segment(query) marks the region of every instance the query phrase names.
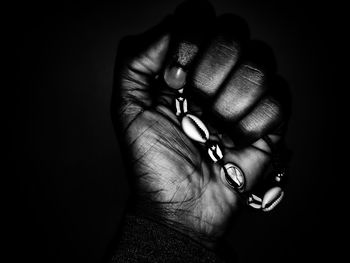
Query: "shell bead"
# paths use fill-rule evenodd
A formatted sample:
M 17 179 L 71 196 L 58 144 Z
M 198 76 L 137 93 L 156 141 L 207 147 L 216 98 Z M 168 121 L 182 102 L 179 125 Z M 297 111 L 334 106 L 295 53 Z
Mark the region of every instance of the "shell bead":
M 186 114 L 182 119 L 181 124 L 183 130 L 186 135 L 193 140 L 201 143 L 205 143 L 209 138 L 209 132 L 207 128 L 204 124 L 199 118 L 195 116 L 190 114 Z
M 265 211 L 271 211 L 282 199 L 284 195 L 284 193 L 281 187 L 277 186 L 275 186 L 267 191 L 264 195 L 262 202 L 262 210 Z
M 242 191 L 244 187 L 245 183 L 245 178 L 243 172 L 235 165 L 231 163 L 228 163 L 224 165 L 224 166 L 221 170 L 221 177 L 225 179 L 228 184 L 235 189 L 239 191 Z

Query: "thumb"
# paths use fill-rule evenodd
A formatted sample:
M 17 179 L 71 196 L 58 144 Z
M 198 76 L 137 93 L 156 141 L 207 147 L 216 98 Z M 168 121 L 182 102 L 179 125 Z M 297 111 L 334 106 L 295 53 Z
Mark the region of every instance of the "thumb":
M 151 106 L 152 102 L 152 90 L 155 77 L 161 70 L 163 66 L 169 46 L 170 38 L 169 28 L 170 28 L 171 17 L 168 17 L 159 24 L 146 32 L 136 36 L 127 36 L 121 40 L 118 48 L 115 66 L 114 79 L 114 83 L 112 99 L 112 112 L 113 120 L 121 120 L 123 126 L 127 125 L 141 112 L 147 107 Z

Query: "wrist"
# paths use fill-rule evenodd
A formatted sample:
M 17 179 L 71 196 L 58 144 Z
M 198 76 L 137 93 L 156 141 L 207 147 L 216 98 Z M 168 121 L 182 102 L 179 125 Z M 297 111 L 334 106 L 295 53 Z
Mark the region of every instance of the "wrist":
M 156 221 L 143 215 L 136 215 L 129 212 L 123 218 L 121 233 L 118 244 L 118 248 L 114 256 L 114 262 L 118 262 L 122 259 L 133 257 L 137 258 L 138 260 L 143 257 L 147 257 L 147 260 L 151 260 L 154 262 L 162 262 L 176 258 L 178 262 L 226 262 L 227 259 L 230 258 L 229 262 L 232 262 L 232 257 L 236 255 L 230 254 L 228 258 L 227 255 L 220 253 L 223 251 L 217 251 L 213 249 L 209 249 L 187 235 L 175 229 L 170 225 L 163 222 Z M 129 251 L 130 255 L 124 256 L 125 251 Z M 132 247 L 132 251 L 128 249 Z M 226 251 L 233 251 L 230 249 Z
M 143 199 L 143 202 L 132 200 L 128 205 L 127 214 L 137 217 L 146 219 L 163 226 L 171 229 L 188 238 L 192 240 L 200 245 L 212 250 L 215 250 L 218 245 L 219 241 L 219 235 L 214 236 L 197 230 L 196 225 L 199 224 L 193 216 L 186 210 L 172 207 L 169 205 L 161 204 L 159 203 L 157 204 L 152 201 L 148 202 Z

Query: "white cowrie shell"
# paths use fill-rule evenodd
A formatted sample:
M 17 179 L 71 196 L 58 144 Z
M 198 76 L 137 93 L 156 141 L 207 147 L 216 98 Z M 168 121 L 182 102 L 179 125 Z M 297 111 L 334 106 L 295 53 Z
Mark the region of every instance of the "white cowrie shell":
M 209 138 L 209 132 L 207 128 L 204 124 L 199 118 L 195 116 L 190 114 L 186 114 L 182 119 L 181 125 L 184 132 L 187 136 L 193 140 L 201 143 L 205 143 Z
M 247 204 L 253 208 L 257 209 L 261 209 L 262 205 L 262 199 L 259 197 L 253 194 L 252 194 L 248 197 Z
M 235 165 L 231 163 L 226 163 L 222 169 L 221 167 L 221 178 L 225 180 L 230 186 L 239 191 L 242 191 L 245 183 L 245 178 L 243 173 L 240 168 L 239 168 Z M 226 174 L 225 172 L 226 170 Z
M 221 149 L 218 144 L 212 144 L 208 149 L 208 154 L 214 163 L 215 162 L 216 162 L 223 158 L 223 154 Z
M 262 210 L 266 212 L 269 211 L 270 211 L 280 203 L 284 195 L 284 193 L 281 187 L 277 186 L 275 186 L 267 191 L 264 195 L 262 203 Z

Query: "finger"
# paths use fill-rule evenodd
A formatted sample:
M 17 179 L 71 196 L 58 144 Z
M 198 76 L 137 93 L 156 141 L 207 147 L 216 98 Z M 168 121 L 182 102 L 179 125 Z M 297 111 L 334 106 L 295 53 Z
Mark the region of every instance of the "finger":
M 229 77 L 226 80 L 217 93 L 213 103 L 212 112 L 221 119 L 227 122 L 235 122 L 245 116 L 267 91 L 269 87 L 268 81 L 274 70 L 274 58 L 273 54 L 265 44 L 255 41 L 250 41 L 249 45 L 245 49 L 241 60 Z
M 228 122 L 235 122 L 247 113 L 257 102 L 266 90 L 265 79 L 265 73 L 260 70 L 249 62 L 241 65 L 239 67 L 234 73 L 232 77 L 230 78 L 216 97 L 212 107 L 213 113 L 222 119 Z
M 213 95 L 237 62 L 239 57 L 240 49 L 240 44 L 248 39 L 249 33 L 248 27 L 242 19 L 233 15 L 223 15 L 214 21 L 212 13 L 208 12 L 202 19 L 199 24 L 191 28 L 191 40 L 183 40 L 187 37 L 178 38 L 178 42 L 175 49 L 175 65 L 174 59 L 170 60 L 169 66 L 165 73 L 165 79 L 168 85 L 176 90 L 184 86 L 186 76 L 189 83 L 186 87 L 187 97 L 192 101 L 188 105 L 189 111 L 196 114 L 197 116 L 201 116 L 203 111 L 203 98 Z M 170 105 L 175 94 L 174 90 L 171 92 L 165 91 L 160 98 L 164 104 Z M 177 59 L 180 57 L 177 53 L 183 53 L 190 54 L 191 58 L 184 61 Z M 186 47 L 193 45 L 194 52 L 182 52 L 184 42 Z M 175 76 L 171 78 L 169 72 Z M 199 97 L 197 93 L 201 93 Z
M 235 140 L 238 144 L 248 144 L 249 142 L 253 142 L 258 139 L 278 128 L 282 124 L 283 120 L 283 114 L 281 104 L 271 96 L 266 96 L 253 108 L 251 112 L 236 124 L 233 132 Z
M 237 191 L 241 193 L 244 192 L 242 196 L 244 201 L 249 201 L 249 205 L 256 208 L 262 207 L 264 211 L 270 211 L 281 199 L 281 195 L 283 195 L 283 188 L 280 187 L 284 177 L 285 163 L 290 159 L 290 152 L 285 147 L 280 135 L 269 135 L 257 141 L 252 145 L 243 149 L 237 150 L 228 150 L 225 152 L 224 163 L 225 169 L 221 169 L 220 175 L 221 177 L 221 181 L 226 187 L 226 188 L 231 190 L 232 194 L 237 194 Z M 274 199 L 267 199 L 260 205 L 261 197 L 266 195 L 272 189 L 277 192 L 273 198 Z M 276 155 L 270 150 L 279 151 L 279 156 L 276 164 Z M 277 182 L 279 186 L 275 187 Z M 277 173 L 275 171 L 283 171 Z M 273 163 L 271 164 L 271 159 Z
M 224 184 L 231 188 L 230 184 L 228 183 L 228 179 L 231 178 L 231 180 L 235 182 L 235 186 L 243 192 L 250 191 L 262 176 L 263 173 L 268 165 L 271 158 L 269 154 L 254 147 L 248 147 L 238 150 L 226 150 L 223 160 L 225 168 L 230 168 L 231 164 L 239 168 L 242 173 L 240 178 L 236 178 L 240 175 L 238 170 L 233 173 L 228 170 L 227 176 L 221 170 L 221 179 Z M 228 176 L 229 178 L 224 177 Z
M 225 165 L 232 164 L 238 166 L 244 175 L 244 186 L 243 191 L 251 191 L 257 184 L 261 182 L 264 176 L 266 169 L 270 164 L 272 154 L 276 144 L 280 141 L 283 135 L 290 111 L 290 105 L 287 93 L 288 89 L 282 84 L 286 84 L 280 80 L 274 82 L 269 93 L 264 96 L 245 117 L 240 120 L 235 126 L 235 130 L 234 135 L 230 134 L 234 141 L 234 147 L 226 147 L 223 161 Z M 235 173 L 233 168 L 231 172 L 226 174 L 221 173 L 221 178 L 223 183 L 230 188 L 231 187 L 226 177 L 229 174 L 232 181 L 239 182 L 236 178 L 239 173 Z
M 221 169 L 220 176 L 223 183 L 232 190 L 232 188 L 241 192 L 251 191 L 264 177 L 265 172 L 270 165 L 270 163 L 272 156 L 272 150 L 276 147 L 270 144 L 275 144 L 280 141 L 281 137 L 280 135 L 274 135 L 270 134 L 265 136 L 263 138 L 256 141 L 251 145 L 240 149 L 234 148 L 225 148 L 225 154 L 223 158 L 223 164 L 225 169 Z
M 194 65 L 191 76 L 191 86 L 193 90 L 200 93 L 205 97 L 213 97 L 226 78 L 238 61 L 241 54 L 241 45 L 249 38 L 249 31 L 247 26 L 241 18 L 233 15 L 224 15 L 218 18 L 214 26 L 215 34 L 199 57 L 196 64 Z
M 271 147 L 271 144 L 275 144 L 281 139 L 281 135 L 275 135 L 272 134 L 264 136 L 263 138 L 256 141 L 252 144 L 243 148 L 231 147 L 227 147 L 222 143 L 224 151 L 223 157 L 218 164 L 221 166 L 220 172 L 215 174 L 220 178 L 222 183 L 232 190 L 243 192 L 251 191 L 264 176 L 265 172 L 270 165 L 270 163 L 272 156 L 272 150 L 276 147 Z
M 211 27 L 215 17 L 215 13 L 211 4 L 206 1 L 187 1 L 180 5 L 177 9 L 174 16 L 175 17 L 172 32 L 172 40 L 168 58 L 167 65 L 164 76 L 164 79 L 168 87 L 176 90 L 182 88 L 185 84 L 188 70 L 196 56 L 201 46 L 210 35 Z M 196 15 L 194 20 L 194 14 Z
M 291 98 L 289 93 L 289 89 L 286 83 L 282 78 L 275 76 L 270 82 L 270 87 L 269 92 L 265 94 L 246 116 L 245 116 L 234 125 L 231 133 L 230 134 L 237 146 L 241 146 L 248 145 L 267 135 L 272 134 L 283 136 L 290 116 L 291 108 Z
M 274 134 L 270 134 L 263 137 L 263 138 L 258 140 L 253 143 L 252 142 L 252 146 L 256 148 L 269 154 L 272 154 L 276 144 L 280 141 L 282 137 L 281 135 Z
M 152 104 L 151 87 L 155 76 L 159 73 L 163 66 L 169 46 L 170 38 L 168 30 L 172 17 L 168 17 L 158 25 L 152 29 L 138 36 L 125 37 L 120 43 L 117 55 L 116 61 L 113 93 L 112 100 L 112 113 L 115 118 L 122 117 L 122 124 L 127 125 L 140 112 L 146 107 L 148 107 Z

